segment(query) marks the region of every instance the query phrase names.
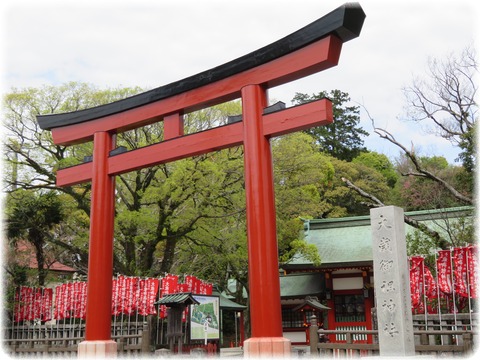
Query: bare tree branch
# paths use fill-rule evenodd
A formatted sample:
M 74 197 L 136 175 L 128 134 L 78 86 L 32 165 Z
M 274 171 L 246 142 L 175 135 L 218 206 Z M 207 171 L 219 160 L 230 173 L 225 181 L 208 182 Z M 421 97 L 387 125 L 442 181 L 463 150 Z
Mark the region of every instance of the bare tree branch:
M 450 184 L 441 178 L 426 169 L 422 166 L 413 149 L 409 150 L 403 145 L 394 138 L 394 136 L 387 131 L 380 128 L 374 127 L 374 132 L 378 134 L 382 138 L 387 140 L 401 149 L 406 156 L 410 159 L 418 173 L 411 172 L 407 173 L 408 175 L 425 177 L 430 179 L 440 184 L 447 190 L 457 199 L 468 204 L 473 205 L 473 198 L 464 195 L 458 191 Z M 373 124 L 373 118 L 372 121 Z
M 391 133 L 384 129 L 375 126 L 375 122 L 366 108 L 362 106 L 370 120 L 374 129 L 374 132 L 382 138 L 390 142 L 401 149 L 402 151 L 412 163 L 417 171 L 415 172 L 411 171 L 401 174 L 405 176 L 411 175 L 412 176 L 428 178 L 431 180 L 440 184 L 457 199 L 467 204 L 473 205 L 474 202 L 472 197 L 467 196 L 461 193 L 445 180 L 434 174 L 423 167 L 420 161 L 415 153 L 413 145 L 410 150 L 398 141 Z
M 429 228 L 429 227 L 406 215 L 404 215 L 404 221 L 409 225 L 419 230 L 428 236 L 432 238 L 439 247 L 443 249 L 447 249 L 450 243 L 445 239 L 437 232 Z M 363 197 L 373 201 L 373 204 L 370 204 L 371 207 L 382 207 L 386 205 L 376 197 L 360 188 L 347 179 L 342 177 L 341 179 L 345 184 L 349 188 L 353 190 Z

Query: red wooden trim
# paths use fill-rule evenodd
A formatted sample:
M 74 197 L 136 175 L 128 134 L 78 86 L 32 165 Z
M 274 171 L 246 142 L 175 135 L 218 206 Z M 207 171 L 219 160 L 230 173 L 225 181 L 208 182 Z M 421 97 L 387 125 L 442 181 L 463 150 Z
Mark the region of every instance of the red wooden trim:
M 109 157 L 109 175 L 116 175 L 143 168 L 169 162 L 226 148 L 241 145 L 243 141 L 243 123 L 239 122 L 188 135 L 178 137 L 152 145 Z M 299 130 L 314 126 L 318 126 L 330 123 L 333 119 L 332 105 L 329 99 L 322 99 L 313 102 L 293 107 L 280 111 L 263 115 L 264 135 L 268 137 L 275 136 L 285 133 Z M 63 169 L 57 171 L 57 186 L 69 186 L 91 180 L 91 162 Z
M 264 122 L 263 126 L 265 136 L 272 137 L 283 135 L 292 132 L 304 130 L 316 126 L 320 126 L 327 125 L 333 122 L 333 111 L 331 101 L 327 99 L 322 99 L 273 113 L 267 114 L 263 116 Z
M 329 329 L 334 329 L 338 326 L 365 326 L 367 330 L 372 330 L 372 318 L 371 316 L 372 300 L 371 296 L 364 298 L 364 303 L 365 321 L 353 322 L 339 322 L 335 321 L 335 312 L 334 295 L 363 295 L 363 289 L 355 289 L 353 290 L 340 290 L 332 291 L 332 299 L 326 304 L 332 309 L 328 313 L 328 323 Z M 335 340 L 335 335 L 329 335 L 329 340 L 332 342 L 340 342 Z M 367 335 L 366 343 L 372 343 L 372 335 Z M 365 282 L 367 277 L 364 277 L 364 282 Z
M 52 136 L 55 144 L 62 145 L 68 145 L 90 141 L 96 131 L 122 132 L 146 125 L 161 120 L 166 114 L 175 113 L 186 113 L 238 98 L 240 97 L 240 89 L 249 84 L 259 84 L 266 88 L 277 86 L 318 72 L 337 65 L 342 46 L 342 41 L 334 35 L 330 35 L 301 49 L 257 67 L 237 74 L 225 79 L 168 98 L 119 113 L 82 123 L 52 129 Z
M 180 137 L 124 153 L 110 158 L 109 174 L 115 175 L 163 163 L 166 163 L 230 147 L 237 146 L 242 144 L 242 123 L 237 123 L 226 126 L 224 126 Z
M 168 140 L 174 138 L 184 135 L 184 127 L 183 116 L 178 113 L 173 113 L 175 114 L 169 115 L 164 117 L 164 140 Z
M 71 186 L 73 185 L 91 181 L 92 177 L 93 166 L 92 162 L 86 163 L 58 170 L 56 176 L 56 182 L 57 186 Z

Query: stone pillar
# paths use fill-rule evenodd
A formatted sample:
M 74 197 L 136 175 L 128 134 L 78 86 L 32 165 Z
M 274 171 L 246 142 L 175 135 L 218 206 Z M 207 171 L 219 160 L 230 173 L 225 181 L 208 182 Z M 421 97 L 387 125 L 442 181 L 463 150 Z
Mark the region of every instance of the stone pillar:
M 405 229 L 403 209 L 392 206 L 388 206 L 370 210 L 374 269 L 375 289 L 377 308 L 378 330 L 380 356 L 404 356 L 415 355 L 413 328 L 409 280 L 409 268 L 406 252 Z
M 113 340 L 101 340 L 95 341 L 92 340 L 88 341 L 83 341 L 78 344 L 78 358 L 117 358 L 117 343 Z
M 310 351 L 311 356 L 315 356 L 318 355 L 318 345 L 319 339 L 318 328 L 318 324 L 317 319 L 315 315 L 314 314 L 311 318 L 311 324 L 309 329 L 309 333 Z

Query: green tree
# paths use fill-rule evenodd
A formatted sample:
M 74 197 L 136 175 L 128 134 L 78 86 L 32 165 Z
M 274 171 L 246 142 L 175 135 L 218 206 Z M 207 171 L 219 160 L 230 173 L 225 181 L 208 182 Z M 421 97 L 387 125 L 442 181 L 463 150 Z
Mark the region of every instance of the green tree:
M 47 269 L 44 249 L 47 242 L 53 232 L 54 227 L 60 223 L 63 219 L 62 205 L 58 195 L 51 191 L 44 193 L 22 192 L 17 192 L 17 198 L 10 197 L 9 199 L 11 204 L 7 207 L 7 236 L 10 241 L 15 242 L 19 240 L 26 240 L 34 246 L 37 263 L 38 273 L 38 285 L 44 286 L 47 274 Z
M 56 179 L 55 173 L 58 168 L 74 165 L 83 162 L 84 157 L 92 154 L 92 143 L 81 145 L 66 147 L 53 144 L 50 132 L 41 130 L 36 120 L 36 115 L 74 111 L 99 105 L 138 93 L 140 89 L 134 88 L 100 90 L 89 84 L 71 82 L 60 86 L 45 86 L 38 88 L 14 89 L 3 97 L 2 115 L 4 119 L 5 134 L 4 151 L 5 166 L 7 171 L 3 172 L 3 179 L 8 191 L 14 191 L 18 189 L 45 189 L 56 190 L 70 196 L 82 210 L 89 214 L 89 199 L 90 185 L 64 187 L 58 188 L 55 183 Z
M 243 172 L 238 171 L 238 162 L 242 154 L 237 150 L 232 149 L 222 152 L 217 152 L 182 160 L 137 171 L 119 176 L 120 180 L 117 184 L 117 192 L 122 200 L 117 206 L 116 229 L 116 239 L 123 266 L 121 271 L 130 274 L 153 275 L 185 270 L 177 268 L 179 259 L 186 259 L 179 253 L 193 244 L 197 246 L 208 245 L 209 239 L 199 230 L 210 219 L 217 222 L 237 211 L 232 200 L 238 192 L 242 192 Z M 237 101 L 216 106 L 186 115 L 185 121 L 186 134 L 200 131 L 226 123 L 228 116 L 239 112 L 241 108 L 241 103 Z M 123 134 L 118 141 L 130 150 L 160 141 L 164 135 L 160 123 Z M 185 261 L 193 268 L 193 261 Z
M 328 98 L 332 101 L 333 109 L 334 122 L 326 126 L 312 128 L 305 131 L 314 137 L 320 146 L 320 150 L 342 160 L 350 161 L 366 149 L 363 145 L 362 137 L 368 136 L 368 132 L 359 126 L 360 119 L 358 106 L 348 106 L 350 99 L 349 95 L 339 90 L 333 90 L 329 92 L 323 91 L 316 94 L 309 95 L 300 93 L 297 93 L 292 100 L 292 104 L 300 104 L 323 98 Z
M 356 164 L 362 164 L 368 167 L 375 169 L 381 173 L 384 177 L 389 187 L 393 188 L 397 182 L 399 177 L 393 165 L 386 155 L 371 151 L 369 152 L 364 152 L 354 158 L 352 162 Z
M 272 141 L 272 151 L 274 163 L 274 178 L 277 213 L 281 221 L 301 217 L 307 217 L 320 218 L 332 208 L 322 196 L 325 190 L 333 180 L 334 170 L 329 158 L 318 150 L 318 145 L 311 135 L 299 132 L 287 135 Z
M 330 188 L 325 192 L 324 196 L 334 207 L 335 211 L 332 211 L 330 217 L 367 215 L 372 204 L 364 201 L 366 200 L 352 189 L 345 186 L 345 180 L 348 179 L 377 198 L 387 203 L 392 195 L 392 190 L 389 186 L 384 175 L 374 167 L 368 166 L 360 162 L 348 162 L 333 158 L 331 160 L 335 170 L 335 175 L 334 180 Z
M 80 260 L 75 264 L 69 264 L 86 269 L 88 261 L 88 246 L 86 242 L 89 238 L 84 236 L 89 226 L 88 218 L 90 211 L 90 183 L 66 187 L 56 187 L 56 169 L 77 164 L 83 162 L 84 157 L 92 154 L 92 143 L 67 147 L 54 145 L 49 131 L 41 131 L 36 120 L 36 115 L 62 112 L 75 111 L 120 99 L 139 92 L 140 88 L 105 89 L 101 90 L 89 84 L 71 82 L 60 86 L 45 86 L 38 88 L 14 89 L 3 97 L 2 115 L 4 119 L 5 131 L 4 154 L 6 170 L 3 174 L 7 192 L 14 193 L 20 190 L 38 191 L 53 190 L 66 195 L 61 199 L 69 210 L 77 209 L 84 213 L 83 217 L 77 211 L 74 216 L 67 216 L 68 225 L 59 226 L 64 238 L 57 236 L 49 240 L 63 247 L 72 254 L 72 258 Z M 77 234 L 82 234 L 83 243 L 79 243 Z M 115 263 L 118 264 L 118 258 L 115 256 Z

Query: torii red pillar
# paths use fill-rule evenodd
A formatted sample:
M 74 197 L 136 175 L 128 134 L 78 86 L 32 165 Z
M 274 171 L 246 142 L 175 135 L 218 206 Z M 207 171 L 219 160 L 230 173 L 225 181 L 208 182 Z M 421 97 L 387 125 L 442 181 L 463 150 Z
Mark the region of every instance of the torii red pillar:
M 269 139 L 264 135 L 263 124 L 263 110 L 267 105 L 267 98 L 265 90 L 259 85 L 247 85 L 241 89 L 243 108 L 245 181 L 247 218 L 247 228 L 249 271 L 250 308 L 251 318 L 252 337 L 244 342 L 245 353 L 254 356 L 259 356 L 263 353 L 279 356 L 290 354 L 290 341 L 283 337 L 280 298 L 278 251 L 276 232 L 276 216 L 274 195 L 272 157 Z
M 113 252 L 114 188 L 116 175 L 142 168 L 243 144 L 244 150 L 249 265 L 250 301 L 252 337 L 244 343 L 246 356 L 290 356 L 290 340 L 283 338 L 281 312 L 272 163 L 269 138 L 284 134 L 330 123 L 333 119 L 331 102 L 325 99 L 271 113 L 264 113 L 267 102 L 267 89 L 321 71 L 337 64 L 343 43 L 358 36 L 362 27 L 365 15 L 358 4 L 350 3 L 337 9 L 302 29 L 272 44 L 233 61 L 191 77 L 115 103 L 71 113 L 37 116 L 40 127 L 51 131 L 54 142 L 61 145 L 70 145 L 94 140 L 93 161 L 57 171 L 57 186 L 68 186 L 92 180 L 92 197 L 87 300 L 86 339 L 79 345 L 79 355 L 103 357 L 116 354 L 116 344 L 110 336 Z M 243 121 L 188 135 L 183 134 L 182 114 L 238 98 L 242 99 Z M 164 121 L 164 141 L 150 146 L 112 155 L 115 134 L 143 126 L 158 121 Z

